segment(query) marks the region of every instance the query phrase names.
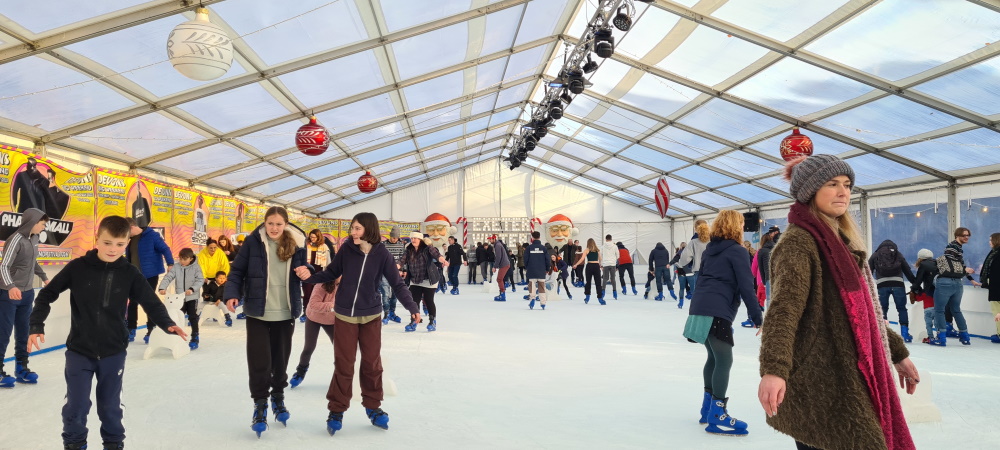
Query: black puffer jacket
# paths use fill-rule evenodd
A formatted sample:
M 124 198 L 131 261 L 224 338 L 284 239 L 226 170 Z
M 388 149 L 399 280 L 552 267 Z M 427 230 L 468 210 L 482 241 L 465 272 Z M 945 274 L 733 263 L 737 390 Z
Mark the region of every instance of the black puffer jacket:
M 65 290 L 70 289 L 71 326 L 66 345 L 68 349 L 91 358 L 101 358 L 124 352 L 128 345 L 128 331 L 125 320 L 128 299 L 132 299 L 140 304 L 152 320 L 165 331 L 176 324 L 170 318 L 166 308 L 156 295 L 141 272 L 123 257 L 109 263 L 101 260 L 94 249 L 68 263 L 39 293 L 29 320 L 31 334 L 44 334 L 44 322 L 51 310 L 51 306 Z
M 775 239 L 764 244 L 758 252 L 758 268 L 760 272 L 762 282 L 766 284 L 770 279 L 770 256 L 775 244 Z
M 267 247 L 263 239 L 268 239 L 263 223 L 247 236 L 236 258 L 232 263 L 224 289 L 223 299 L 244 298 L 244 312 L 250 317 L 259 317 L 264 316 L 268 282 L 268 262 Z M 295 240 L 297 249 L 292 257 L 286 284 L 289 289 L 290 312 L 293 318 L 298 318 L 302 313 L 301 280 L 293 271 L 300 266 L 312 267 L 306 264 L 305 233 L 293 225 L 289 223 L 286 228 L 292 235 Z

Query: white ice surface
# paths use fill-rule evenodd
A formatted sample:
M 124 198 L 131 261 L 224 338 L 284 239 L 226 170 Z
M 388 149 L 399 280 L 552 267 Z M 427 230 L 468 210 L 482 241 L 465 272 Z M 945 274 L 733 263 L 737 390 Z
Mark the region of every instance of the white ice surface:
M 332 437 L 325 432 L 326 404 L 325 395 L 332 371 L 332 349 L 323 332 L 305 383 L 285 395 L 292 416 L 287 428 L 273 424 L 259 441 L 249 428 L 252 406 L 247 387 L 243 321 L 228 329 L 207 324 L 202 329 L 201 348 L 176 361 L 166 353 L 142 361 L 142 342 L 131 345 L 125 375 L 125 422 L 129 449 L 311 449 L 315 448 L 502 449 L 736 448 L 759 449 L 795 448 L 791 439 L 768 428 L 756 397 L 759 341 L 750 330 L 737 328 L 734 366 L 729 390 L 731 414 L 749 423 L 749 437 L 731 438 L 708 435 L 697 422 L 702 394 L 701 370 L 706 350 L 680 337 L 688 309 L 678 310 L 675 302 L 645 301 L 630 295 L 602 306 L 594 302 L 584 306 L 581 289 L 573 288 L 574 300 L 550 301 L 547 311 L 529 310 L 521 289 L 508 295 L 507 303 L 496 303 L 478 287 L 462 286 L 462 296 L 438 295 L 438 332 L 403 333 L 403 324 L 389 324 L 383 331 L 383 354 L 388 366 L 385 376 L 396 384 L 398 396 L 387 396 L 383 406 L 391 418 L 388 432 L 371 426 L 357 401 L 345 415 L 344 429 Z M 1000 434 L 995 426 L 1000 388 L 1000 346 L 977 338 L 969 348 L 951 340 L 947 349 L 911 343 L 912 358 L 921 372 L 934 375 L 933 399 L 944 417 L 941 423 L 910 424 L 918 448 L 962 446 L 963 450 L 1000 448 Z M 59 448 L 63 397 L 63 350 L 32 357 L 32 369 L 40 374 L 41 384 L 0 391 L 5 419 L 0 431 L 0 449 Z M 92 408 L 89 422 L 91 447 L 100 447 L 99 419 Z M 295 370 L 304 328 L 297 322 L 290 371 Z M 837 424 L 830 424 L 830 433 L 837 433 Z

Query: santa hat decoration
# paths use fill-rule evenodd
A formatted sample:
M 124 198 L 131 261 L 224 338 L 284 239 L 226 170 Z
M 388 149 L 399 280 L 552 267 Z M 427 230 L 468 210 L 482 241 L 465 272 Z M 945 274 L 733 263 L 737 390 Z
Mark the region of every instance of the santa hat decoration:
M 567 222 L 571 225 L 571 230 L 570 237 L 576 237 L 579 233 L 579 229 L 573 226 L 572 222 L 567 216 L 560 214 L 556 214 L 550 218 L 547 224 L 551 224 L 555 222 Z
M 458 230 L 457 227 L 453 226 L 450 220 L 445 216 L 439 213 L 432 213 L 423 221 L 424 223 L 429 222 L 434 222 L 438 221 L 447 223 L 449 225 L 448 232 L 448 236 L 455 236 Z

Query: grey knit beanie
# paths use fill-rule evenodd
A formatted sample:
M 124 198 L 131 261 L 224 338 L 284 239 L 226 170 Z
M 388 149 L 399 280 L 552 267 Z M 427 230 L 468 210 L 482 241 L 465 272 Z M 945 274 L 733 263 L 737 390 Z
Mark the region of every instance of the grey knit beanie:
M 917 255 L 918 259 L 933 259 L 933 252 L 927 248 L 919 250 Z
M 845 162 L 835 156 L 824 154 L 820 154 L 807 157 L 790 165 L 791 174 L 790 179 L 790 193 L 795 200 L 802 203 L 809 203 L 819 189 L 828 181 L 838 176 L 843 175 L 849 178 L 853 187 L 855 180 L 854 170 Z
M 400 238 L 400 230 L 397 226 L 393 226 L 390 231 L 390 238 L 394 238 L 396 239 Z

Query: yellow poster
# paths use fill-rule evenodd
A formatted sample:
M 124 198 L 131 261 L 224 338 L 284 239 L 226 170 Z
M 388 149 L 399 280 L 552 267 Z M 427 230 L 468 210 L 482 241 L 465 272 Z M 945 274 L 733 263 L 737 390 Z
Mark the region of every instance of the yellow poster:
M 203 209 L 200 215 L 195 215 L 195 206 L 196 198 L 200 198 L 197 191 L 176 186 L 173 189 L 173 214 L 171 231 L 172 245 L 178 248 L 204 246 L 207 236 L 205 229 L 205 214 Z M 196 230 L 199 220 L 201 225 L 200 230 Z
M 144 177 L 140 177 L 129 191 L 126 200 L 126 204 L 138 206 L 132 213 L 132 217 L 136 219 L 137 224 L 142 224 L 138 217 L 142 214 L 141 210 L 143 203 L 150 202 L 144 207 L 151 207 L 148 216 L 148 221 L 144 221 L 146 225 L 159 232 L 169 246 L 173 247 L 173 230 L 174 186 Z M 182 248 L 190 244 L 177 247 L 177 249 Z
M 39 260 L 40 264 L 63 264 L 93 248 L 96 225 L 94 213 L 94 189 L 93 174 L 73 172 L 51 161 L 19 148 L 0 145 L 0 226 L 0 240 L 4 240 L 19 227 L 22 213 L 30 207 L 43 210 L 50 219 L 46 228 L 40 235 Z
M 151 197 L 147 189 L 142 186 L 135 186 L 136 178 L 130 174 L 113 171 L 97 167 L 94 171 L 97 193 L 97 200 L 96 211 L 98 220 L 114 215 L 135 218 L 140 227 L 148 225 L 151 213 Z M 133 199 L 131 203 L 127 201 L 129 197 Z
M 196 219 L 199 207 L 203 209 L 206 217 L 206 229 L 207 237 L 213 239 L 217 239 L 220 235 L 224 233 L 223 220 L 223 207 L 224 203 L 222 198 L 212 195 L 204 193 L 200 193 L 195 205 Z M 196 231 L 197 229 L 197 221 L 196 223 Z
M 230 236 L 236 234 L 237 230 L 236 223 L 236 217 L 238 201 L 232 198 L 222 198 L 223 206 L 223 227 L 225 236 Z

